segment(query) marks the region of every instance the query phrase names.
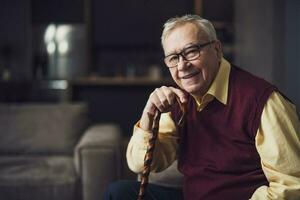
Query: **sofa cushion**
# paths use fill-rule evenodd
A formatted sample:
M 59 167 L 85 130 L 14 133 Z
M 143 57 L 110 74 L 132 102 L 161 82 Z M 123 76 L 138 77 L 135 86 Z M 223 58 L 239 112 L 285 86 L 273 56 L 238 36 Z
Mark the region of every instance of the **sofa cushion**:
M 0 137 L 0 155 L 11 153 L 12 154 L 20 154 L 24 153 L 31 154 L 55 154 L 59 153 L 72 154 L 73 150 L 83 131 L 87 126 L 87 107 L 83 104 L 0 104 L 0 128 L 1 132 Z
M 33 157 L 23 156 L 15 156 L 11 157 L 5 156 L 0 156 L 0 186 L 40 186 L 53 185 L 68 184 L 76 182 L 77 177 L 74 165 L 73 157 L 69 156 L 37 156 Z
M 38 156 L 32 157 L 20 156 L 8 157 L 0 156 L 0 189 L 1 199 L 10 200 L 20 199 L 25 200 L 41 199 L 46 200 L 51 200 L 70 199 L 74 200 L 80 195 L 79 190 L 79 179 L 75 171 L 72 156 L 52 156 L 44 157 Z

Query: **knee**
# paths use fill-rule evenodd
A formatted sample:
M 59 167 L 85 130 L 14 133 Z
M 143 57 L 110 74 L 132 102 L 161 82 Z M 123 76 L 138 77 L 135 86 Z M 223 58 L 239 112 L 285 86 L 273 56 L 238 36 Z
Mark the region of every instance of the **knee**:
M 137 189 L 136 189 L 138 185 L 137 184 L 135 181 L 126 181 L 120 180 L 122 181 L 117 181 L 110 184 L 107 188 L 104 194 L 104 200 L 111 200 L 124 199 L 129 199 L 129 195 L 131 196 L 135 194 L 137 191 Z M 128 198 L 123 198 L 126 197 L 127 197 L 128 195 Z

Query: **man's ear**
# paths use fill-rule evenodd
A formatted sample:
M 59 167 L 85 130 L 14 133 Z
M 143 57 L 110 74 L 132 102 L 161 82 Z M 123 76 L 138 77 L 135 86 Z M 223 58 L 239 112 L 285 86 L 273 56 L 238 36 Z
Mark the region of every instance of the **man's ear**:
M 222 45 L 220 41 L 218 40 L 216 40 L 214 44 L 214 47 L 217 53 L 217 57 L 220 62 L 223 56 Z

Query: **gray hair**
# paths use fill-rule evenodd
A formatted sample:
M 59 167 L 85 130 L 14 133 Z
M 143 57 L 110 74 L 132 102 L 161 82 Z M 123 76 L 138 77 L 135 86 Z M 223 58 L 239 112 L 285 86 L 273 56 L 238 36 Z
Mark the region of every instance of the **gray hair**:
M 192 23 L 197 25 L 202 28 L 202 29 L 208 36 L 210 40 L 217 40 L 217 37 L 216 32 L 214 27 L 210 21 L 203 18 L 197 15 L 193 15 L 187 14 L 189 15 L 184 15 L 180 17 L 177 17 L 171 18 L 164 24 L 161 39 L 162 46 L 166 38 L 177 26 L 182 25 L 186 23 Z

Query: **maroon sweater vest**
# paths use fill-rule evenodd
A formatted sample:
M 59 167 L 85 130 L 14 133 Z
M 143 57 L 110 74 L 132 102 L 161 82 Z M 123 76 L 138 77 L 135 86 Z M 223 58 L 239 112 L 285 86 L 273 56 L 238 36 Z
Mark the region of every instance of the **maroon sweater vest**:
M 184 176 L 184 184 L 183 188 L 184 198 L 188 200 L 248 200 L 257 188 L 268 183 L 261 167 L 260 158 L 255 145 L 255 138 L 259 125 L 263 108 L 269 96 L 276 88 L 262 79 L 258 78 L 243 70 L 233 66 L 230 73 L 227 106 L 215 99 L 211 102 L 200 112 L 196 112 L 196 103 L 190 95 L 188 103 L 188 112 L 185 125 L 180 130 L 180 144 L 178 162 L 178 168 Z M 179 120 L 180 114 L 179 108 L 175 108 L 172 112 L 175 121 Z

